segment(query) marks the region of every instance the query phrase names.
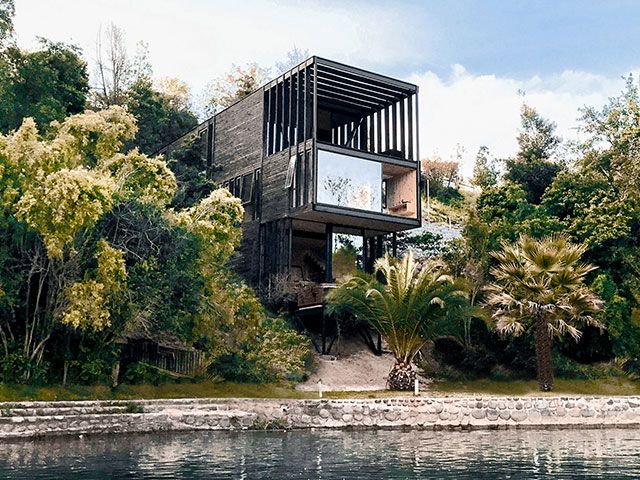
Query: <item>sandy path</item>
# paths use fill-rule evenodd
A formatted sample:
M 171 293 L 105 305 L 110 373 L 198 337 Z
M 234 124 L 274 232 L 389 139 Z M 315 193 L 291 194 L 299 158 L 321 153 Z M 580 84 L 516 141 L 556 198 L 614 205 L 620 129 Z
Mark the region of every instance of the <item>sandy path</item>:
M 386 386 L 386 379 L 394 363 L 394 358 L 389 352 L 377 357 L 362 342 L 355 340 L 342 340 L 336 349 L 338 353 L 334 355 L 316 355 L 315 363 L 318 368 L 312 373 L 307 381 L 296 386 L 298 390 L 314 391 L 318 390 L 318 380 L 322 380 L 323 390 L 336 391 L 363 391 L 384 390 Z

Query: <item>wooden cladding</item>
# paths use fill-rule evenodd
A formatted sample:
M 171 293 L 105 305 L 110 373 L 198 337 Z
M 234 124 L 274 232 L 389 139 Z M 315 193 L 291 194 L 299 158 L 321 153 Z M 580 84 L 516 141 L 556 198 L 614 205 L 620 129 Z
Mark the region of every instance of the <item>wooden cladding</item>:
M 264 122 L 263 135 L 265 156 L 271 155 L 311 138 L 312 134 L 313 104 L 312 81 L 312 66 L 305 66 L 301 65 L 281 76 L 272 86 L 265 87 L 264 96 Z

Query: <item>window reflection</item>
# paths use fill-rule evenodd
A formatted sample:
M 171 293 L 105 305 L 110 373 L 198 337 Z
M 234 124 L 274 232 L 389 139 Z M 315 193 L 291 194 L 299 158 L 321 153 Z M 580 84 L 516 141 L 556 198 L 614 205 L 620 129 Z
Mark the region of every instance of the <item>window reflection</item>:
M 332 265 L 333 277 L 338 282 L 352 276 L 359 270 L 363 270 L 363 236 L 337 233 L 333 235 L 333 248 Z
M 320 203 L 378 212 L 382 210 L 381 196 L 382 184 L 382 164 L 375 162 L 358 158 L 325 151 L 318 151 L 318 192 L 317 201 Z
M 417 218 L 417 173 L 416 169 L 368 160 L 352 156 L 318 150 L 318 182 L 317 203 L 326 204 L 412 218 Z

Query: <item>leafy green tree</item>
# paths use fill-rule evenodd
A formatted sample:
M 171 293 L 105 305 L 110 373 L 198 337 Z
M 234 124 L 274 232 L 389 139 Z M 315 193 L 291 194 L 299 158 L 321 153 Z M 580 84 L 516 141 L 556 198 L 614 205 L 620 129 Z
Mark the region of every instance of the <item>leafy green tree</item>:
M 42 130 L 46 131 L 53 120 L 61 121 L 70 115 L 82 112 L 85 107 L 85 103 L 89 88 L 86 62 L 82 58 L 79 48 L 42 39 L 41 49 L 31 52 L 22 50 L 15 46 L 9 46 L 0 55 L 0 132 L 6 132 L 18 128 L 25 117 L 32 117 Z
M 414 260 L 412 255 L 409 251 L 402 259 L 394 259 L 387 254 L 376 262 L 374 276 L 360 273 L 343 283 L 336 289 L 330 292 L 327 299 L 332 313 L 349 312 L 359 320 L 366 321 L 381 334 L 388 344 L 396 360 L 395 364 L 389 375 L 388 382 L 389 388 L 396 390 L 407 390 L 412 388 L 415 377 L 412 365 L 415 356 L 426 343 L 454 326 L 452 319 L 467 307 L 467 296 L 460 283 L 446 273 L 441 263 L 431 261 L 420 267 Z M 377 280 L 376 273 L 384 277 L 384 283 Z
M 505 160 L 506 169 L 504 179 L 520 184 L 525 192 L 528 201 L 534 204 L 539 203 L 541 197 L 562 167 L 554 158 L 555 153 L 562 140 L 555 133 L 556 125 L 540 116 L 536 110 L 524 104 L 521 113 L 521 128 L 518 138 L 519 151 L 516 156 Z
M 155 205 L 166 205 L 175 189 L 175 179 L 165 165 L 141 155 L 135 150 L 126 154 L 117 153 L 125 141 L 135 134 L 135 120 L 119 106 L 100 112 L 88 112 L 70 117 L 60 123 L 51 123 L 49 136 L 41 138 L 33 120 L 29 118 L 13 133 L 0 137 L 0 188 L 3 193 L 0 203 L 3 229 L 2 247 L 9 259 L 2 264 L 0 282 L 15 276 L 20 281 L 8 283 L 15 289 L 1 301 L 4 314 L 0 322 L 0 332 L 5 350 L 4 365 L 21 363 L 22 381 L 29 381 L 44 364 L 44 356 L 48 342 L 62 324 L 80 330 L 104 331 L 115 323 L 110 306 L 126 287 L 126 269 L 123 253 L 93 232 L 98 221 L 108 215 L 115 205 L 134 196 L 140 201 Z
M 12 36 L 14 28 L 13 27 L 13 17 L 15 14 L 15 4 L 14 0 L 0 0 L 0 47 Z
M 155 89 L 150 79 L 143 76 L 134 82 L 126 92 L 126 100 L 124 101 L 128 108 L 129 112 L 135 116 L 137 120 L 138 131 L 135 138 L 129 146 L 136 147 L 143 153 L 149 155 L 153 154 L 168 143 L 178 138 L 196 126 L 198 122 L 194 114 L 186 108 L 178 108 L 172 98 L 164 95 Z
M 185 208 L 193 206 L 195 203 L 205 197 L 214 189 L 215 185 L 213 181 L 209 179 L 205 162 L 202 155 L 203 149 L 203 139 L 195 135 L 192 135 L 184 141 L 179 148 L 171 152 L 168 161 L 168 165 L 174 173 L 176 177 L 178 188 L 173 200 L 172 205 L 176 208 Z M 214 169 L 219 167 L 213 165 Z
M 590 264 L 580 263 L 587 246 L 573 244 L 564 236 L 547 237 L 541 240 L 522 235 L 515 244 L 504 242 L 501 251 L 492 254 L 498 263 L 492 270 L 494 281 L 489 288 L 489 293 L 486 303 L 491 312 L 497 330 L 502 333 L 516 336 L 533 329 L 535 334 L 538 383 L 542 391 L 553 390 L 554 379 L 552 360 L 552 338 L 567 333 L 577 341 L 581 334 L 576 325 L 602 326 L 594 314 L 601 310 L 602 302 L 585 284 L 585 277 L 596 268 Z
M 497 184 L 499 174 L 495 164 L 495 160 L 491 158 L 489 148 L 483 145 L 479 149 L 476 156 L 471 183 L 484 189 L 498 185 Z
M 638 160 L 640 156 L 640 100 L 637 86 L 632 76 L 628 76 L 625 89 L 619 96 L 610 99 L 608 104 L 599 110 L 593 107 L 584 108 L 583 117 L 584 131 L 590 135 L 583 147 L 584 156 L 580 164 L 606 182 L 617 197 L 630 197 L 636 199 L 640 198 L 640 166 Z

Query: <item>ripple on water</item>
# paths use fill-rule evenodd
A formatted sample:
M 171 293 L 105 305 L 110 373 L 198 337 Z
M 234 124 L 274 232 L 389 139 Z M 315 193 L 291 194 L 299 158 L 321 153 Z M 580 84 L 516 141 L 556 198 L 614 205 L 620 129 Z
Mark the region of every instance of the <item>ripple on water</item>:
M 608 430 L 435 432 L 427 431 L 334 431 L 256 432 L 205 432 L 104 436 L 79 439 L 62 438 L 5 443 L 0 453 L 0 479 L 83 479 L 88 478 L 153 479 L 344 479 L 488 478 L 640 478 L 640 430 L 624 429 Z

